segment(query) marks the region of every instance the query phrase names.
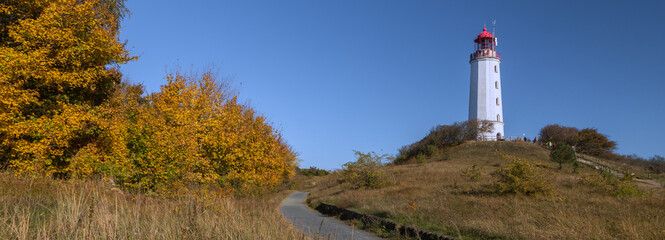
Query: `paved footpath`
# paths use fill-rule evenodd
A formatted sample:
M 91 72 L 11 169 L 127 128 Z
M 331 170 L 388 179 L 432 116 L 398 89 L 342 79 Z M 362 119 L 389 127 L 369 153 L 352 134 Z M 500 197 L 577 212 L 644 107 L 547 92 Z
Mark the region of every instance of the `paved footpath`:
M 323 215 L 317 212 L 312 210 L 305 206 L 304 201 L 308 193 L 306 192 L 295 192 L 282 201 L 279 210 L 296 228 L 307 235 L 316 239 L 359 240 L 369 240 L 382 239 L 361 230 L 355 229 L 348 225 L 340 221 Z

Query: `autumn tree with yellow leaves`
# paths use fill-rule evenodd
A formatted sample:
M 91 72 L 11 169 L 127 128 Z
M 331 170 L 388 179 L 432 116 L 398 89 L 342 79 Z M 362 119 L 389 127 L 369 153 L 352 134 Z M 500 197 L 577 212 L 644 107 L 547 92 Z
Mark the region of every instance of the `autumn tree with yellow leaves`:
M 112 170 L 121 182 L 130 186 L 162 191 L 186 190 L 188 185 L 196 186 L 214 184 L 230 189 L 254 192 L 258 190 L 274 188 L 287 179 L 293 176 L 296 165 L 296 155 L 284 141 L 278 131 L 270 126 L 264 117 L 258 115 L 248 106 L 239 104 L 236 96 L 226 89 L 226 84 L 218 80 L 211 72 L 200 75 L 187 76 L 177 73 L 166 75 L 167 84 L 161 87 L 161 91 L 142 98 L 142 87 L 125 84 L 109 102 L 108 113 L 113 118 L 103 141 L 111 144 L 119 142 L 125 143 L 108 149 L 114 151 L 108 156 L 115 156 L 125 162 L 115 164 Z
M 228 85 L 210 73 L 186 76 L 178 73 L 167 75 L 167 84 L 158 92 L 146 95 L 140 85 L 122 83 L 118 66 L 134 59 L 119 39 L 119 22 L 126 12 L 122 0 L 18 0 L 2 2 L 0 11 L 0 167 L 10 169 L 20 176 L 85 179 L 96 176 L 113 178 L 125 186 L 144 189 L 160 193 L 187 190 L 189 186 L 215 184 L 229 189 L 256 190 L 275 187 L 284 180 L 293 176 L 296 155 L 264 118 L 256 113 L 248 106 L 238 103 L 237 96 L 226 90 Z
M 2 100 L 0 107 L 0 134 L 2 141 L 3 157 L 14 170 L 22 174 L 59 177 L 88 175 L 92 172 L 89 166 L 82 166 L 78 163 L 93 156 L 96 149 L 92 145 L 101 133 L 98 107 L 110 97 L 114 88 L 122 78 L 117 66 L 132 59 L 118 38 L 118 25 L 123 7 L 122 1 L 32 0 L 18 1 L 4 1 L 0 8 L 1 31 L 0 63 L 0 96 Z

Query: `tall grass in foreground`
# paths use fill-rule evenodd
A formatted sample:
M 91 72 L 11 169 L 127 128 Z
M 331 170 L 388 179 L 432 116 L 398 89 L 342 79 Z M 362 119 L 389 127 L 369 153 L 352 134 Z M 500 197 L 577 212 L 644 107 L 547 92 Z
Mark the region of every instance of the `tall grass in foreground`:
M 76 182 L 45 180 L 20 180 L 7 173 L 0 173 L 0 231 L 0 239 L 303 239 L 303 235 L 299 233 L 277 212 L 277 206 L 286 193 L 252 198 L 237 198 L 208 195 L 204 197 L 191 196 L 169 199 L 134 193 L 124 193 L 100 181 Z

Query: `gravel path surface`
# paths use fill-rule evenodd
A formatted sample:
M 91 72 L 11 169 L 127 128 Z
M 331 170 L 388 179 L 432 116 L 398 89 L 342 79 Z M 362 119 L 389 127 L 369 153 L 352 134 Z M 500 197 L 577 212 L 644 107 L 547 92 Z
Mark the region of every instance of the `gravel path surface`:
M 323 215 L 317 212 L 312 210 L 305 206 L 304 201 L 308 193 L 306 192 L 295 192 L 287 197 L 280 205 L 279 211 L 299 230 L 303 232 L 307 235 L 316 239 L 330 239 L 345 240 L 349 239 L 358 240 L 369 240 L 382 239 L 361 230 L 355 229 L 348 225 L 340 221 Z

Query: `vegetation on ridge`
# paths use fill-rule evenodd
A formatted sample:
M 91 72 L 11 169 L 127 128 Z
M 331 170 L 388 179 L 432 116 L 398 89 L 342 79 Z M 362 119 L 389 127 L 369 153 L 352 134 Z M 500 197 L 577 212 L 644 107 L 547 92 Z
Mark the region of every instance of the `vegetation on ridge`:
M 458 145 L 469 140 L 476 140 L 484 133 L 490 132 L 493 127 L 493 123 L 485 120 L 471 120 L 463 122 L 459 122 L 449 125 L 438 125 L 430 130 L 429 134 L 419 141 L 408 145 L 406 145 L 399 149 L 398 155 L 394 159 L 393 163 L 400 164 L 414 161 L 421 162 L 425 159 L 441 151 L 445 150 L 445 148 Z
M 620 155 L 613 152 L 616 148 L 616 142 L 609 139 L 609 137 L 599 132 L 594 128 L 587 128 L 580 130 L 574 127 L 562 126 L 558 124 L 551 124 L 542 128 L 539 134 L 541 142 L 545 144 L 551 142 L 558 145 L 565 144 L 572 146 L 578 154 L 583 154 L 586 156 L 598 157 L 615 162 L 620 162 L 638 168 L 632 170 L 651 172 L 656 174 L 665 173 L 665 158 L 657 155 L 647 159 L 634 155 Z M 640 177 L 650 178 L 648 173 Z

